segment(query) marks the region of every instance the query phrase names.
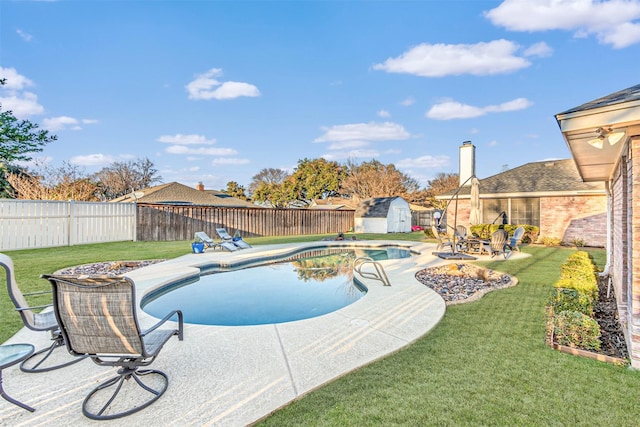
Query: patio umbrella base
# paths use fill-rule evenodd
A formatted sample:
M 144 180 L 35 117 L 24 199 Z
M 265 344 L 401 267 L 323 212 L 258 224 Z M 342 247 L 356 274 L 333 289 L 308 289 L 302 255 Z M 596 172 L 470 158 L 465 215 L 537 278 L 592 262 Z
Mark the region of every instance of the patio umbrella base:
M 473 256 L 466 254 L 462 253 L 440 252 L 434 252 L 431 254 L 439 257 L 443 259 L 452 260 L 476 260 L 477 258 Z

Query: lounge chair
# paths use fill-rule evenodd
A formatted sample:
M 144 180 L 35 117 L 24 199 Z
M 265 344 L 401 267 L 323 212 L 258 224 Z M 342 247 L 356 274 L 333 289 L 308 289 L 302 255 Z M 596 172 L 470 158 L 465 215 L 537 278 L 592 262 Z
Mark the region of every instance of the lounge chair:
M 68 350 L 72 355 L 90 357 L 98 365 L 119 367 L 116 376 L 101 383 L 86 396 L 82 405 L 83 414 L 89 418 L 99 420 L 115 419 L 140 411 L 156 401 L 167 390 L 168 378 L 164 372 L 138 368 L 148 366 L 155 360 L 163 346 L 172 336 L 177 335 L 179 340 L 183 341 L 183 316 L 180 310 L 172 311 L 150 328 L 144 331 L 140 329 L 136 313 L 135 283 L 130 279 L 122 276 L 98 276 L 44 275 L 53 288 L 54 311 Z M 177 318 L 177 327 L 159 329 L 166 321 Z
M 502 254 L 506 260 L 509 258 L 512 252 L 511 247 L 507 242 L 508 238 L 508 233 L 504 229 L 500 229 L 491 234 L 491 240 L 483 245 L 483 249 L 490 254 L 492 258 L 495 256 Z
M 222 241 L 220 242 L 216 242 L 203 231 L 195 232 L 195 241 L 201 241 L 205 244 L 205 249 L 214 249 L 214 250 L 218 248 L 232 252 L 238 250 L 237 246 L 229 242 Z
M 223 242 L 229 242 L 236 246 L 240 249 L 244 249 L 251 248 L 251 245 L 244 241 L 241 236 L 233 237 L 227 232 L 225 228 L 216 228 L 216 232 Z
M 432 232 L 438 243 L 436 250 L 440 250 L 449 247 L 447 248 L 451 249 L 453 244 L 451 240 L 448 235 L 444 234 L 444 235 L 440 233 L 435 225 L 432 225 L 431 228 Z
M 520 226 L 515 229 L 513 236 L 509 239 L 509 244 L 513 251 L 520 251 L 519 245 L 521 244 L 525 231 L 524 227 Z
M 56 357 L 49 359 L 55 349 L 65 346 L 64 339 L 60 332 L 58 323 L 55 317 L 54 311 L 51 308 L 52 304 L 36 306 L 29 306 L 24 295 L 29 296 L 43 294 L 47 294 L 51 295 L 51 291 L 39 292 L 24 294 L 20 291 L 15 278 L 14 269 L 14 265 L 12 259 L 6 255 L 0 253 L 0 265 L 5 269 L 8 294 L 17 311 L 18 311 L 25 326 L 29 329 L 36 331 L 48 331 L 51 335 L 52 344 L 48 347 L 37 351 L 21 363 L 20 369 L 25 372 L 44 372 L 68 366 L 81 360 L 81 359 L 69 357 L 66 354 L 62 362 L 52 361 L 60 358 Z M 38 312 L 33 310 L 43 310 Z

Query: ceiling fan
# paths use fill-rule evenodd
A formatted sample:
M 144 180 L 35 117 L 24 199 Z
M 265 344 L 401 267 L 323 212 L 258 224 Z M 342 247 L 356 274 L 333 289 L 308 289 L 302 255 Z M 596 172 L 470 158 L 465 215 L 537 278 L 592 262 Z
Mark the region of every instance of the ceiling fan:
M 597 137 L 586 142 L 590 145 L 598 149 L 603 149 L 605 139 L 612 146 L 621 140 L 626 133 L 623 131 L 616 131 L 615 133 L 612 127 L 600 127 L 596 129 Z

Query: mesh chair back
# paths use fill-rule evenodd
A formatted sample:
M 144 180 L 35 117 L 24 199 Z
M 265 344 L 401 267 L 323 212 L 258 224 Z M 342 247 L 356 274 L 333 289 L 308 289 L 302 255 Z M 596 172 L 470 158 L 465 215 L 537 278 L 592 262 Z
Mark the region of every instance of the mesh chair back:
M 134 284 L 127 277 L 101 276 L 47 276 L 54 289 L 54 304 L 57 318 L 66 341 L 69 351 L 77 355 L 100 355 L 135 356 L 144 355 L 144 347 L 136 317 Z
M 227 232 L 225 228 L 216 228 L 216 232 L 221 239 L 226 241 L 230 241 L 233 239 L 231 235 Z
M 8 295 L 22 318 L 23 322 L 28 328 L 36 330 L 42 330 L 42 328 L 36 326 L 35 315 L 33 311 L 27 308 L 29 306 L 24 296 L 18 287 L 17 284 L 14 273 L 14 265 L 11 258 L 4 254 L 0 254 L 0 265 L 5 269 Z

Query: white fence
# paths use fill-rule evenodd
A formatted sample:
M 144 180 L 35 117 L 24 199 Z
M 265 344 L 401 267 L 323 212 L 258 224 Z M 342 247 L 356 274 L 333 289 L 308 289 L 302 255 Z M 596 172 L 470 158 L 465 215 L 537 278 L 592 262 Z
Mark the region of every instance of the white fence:
M 113 203 L 62 201 L 41 201 L 0 199 L 0 250 L 10 250 L 51 247 L 103 242 L 136 240 L 136 205 L 132 203 Z

